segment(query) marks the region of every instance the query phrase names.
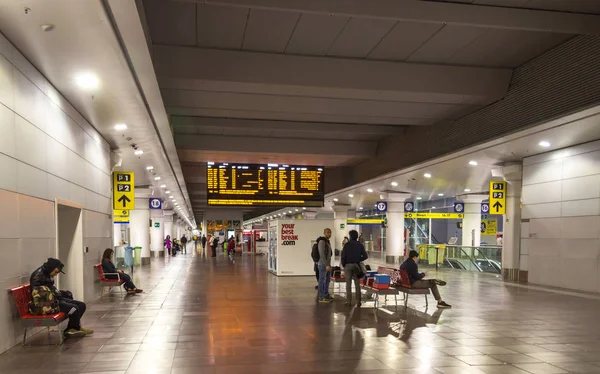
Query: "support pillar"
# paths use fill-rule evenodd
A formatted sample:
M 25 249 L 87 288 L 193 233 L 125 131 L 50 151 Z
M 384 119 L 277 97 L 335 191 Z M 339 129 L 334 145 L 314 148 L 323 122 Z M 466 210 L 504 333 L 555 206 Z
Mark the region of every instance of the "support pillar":
M 520 265 L 521 217 L 521 211 L 522 175 L 522 165 L 518 164 L 508 165 L 503 167 L 504 178 L 507 182 L 506 203 L 506 214 L 504 215 L 503 230 L 502 269 L 502 275 L 504 280 L 517 281 L 528 283 L 528 268 L 521 269 Z
M 152 257 L 164 257 L 164 227 L 163 210 L 152 210 L 151 213 L 152 224 L 151 231 L 151 253 Z
M 131 211 L 130 212 L 130 245 L 134 247 L 138 246 L 142 248 L 141 257 L 142 265 L 150 264 L 150 229 L 149 225 L 150 217 L 148 198 L 136 198 L 135 203 L 136 209 Z
M 405 253 L 404 232 L 404 203 L 410 196 L 410 194 L 402 193 L 389 193 L 386 198 L 387 202 L 387 225 L 385 242 L 386 262 L 388 264 L 397 264 L 402 262 L 407 254 Z
M 333 205 L 334 215 L 334 226 L 332 230 L 333 237 L 331 241 L 333 244 L 333 250 L 337 249 L 341 251 L 343 247 L 342 244 L 344 238 L 349 230 L 347 227 L 347 222 L 349 205 Z M 342 228 L 341 226 L 345 226 Z
M 119 224 L 113 223 L 113 246 L 119 246 L 121 245 L 122 233 L 122 224 Z
M 488 195 L 478 194 L 472 195 L 462 195 L 457 197 L 457 200 L 464 202 L 464 217 L 462 223 L 462 240 L 461 244 L 464 246 L 470 246 L 477 247 L 480 245 L 481 237 L 481 203 L 483 200 L 488 198 Z
M 173 240 L 173 224 L 174 226 L 173 220 L 174 218 L 172 209 L 171 211 L 164 210 L 166 211 L 163 211 L 164 231 L 164 237 L 165 239 L 168 234 Z

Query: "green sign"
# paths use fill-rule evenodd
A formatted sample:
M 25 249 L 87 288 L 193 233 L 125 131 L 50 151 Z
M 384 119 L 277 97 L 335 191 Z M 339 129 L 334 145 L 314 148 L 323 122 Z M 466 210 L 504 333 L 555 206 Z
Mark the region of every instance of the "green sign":
M 345 224 L 341 223 L 343 224 L 340 224 L 340 229 L 344 229 L 345 228 Z
M 155 228 L 160 228 L 160 222 L 155 222 L 154 225 Z

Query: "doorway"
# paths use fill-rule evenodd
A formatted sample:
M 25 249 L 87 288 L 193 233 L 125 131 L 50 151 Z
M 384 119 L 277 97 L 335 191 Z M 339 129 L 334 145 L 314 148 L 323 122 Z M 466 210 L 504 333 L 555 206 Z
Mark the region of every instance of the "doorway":
M 71 291 L 78 300 L 84 301 L 84 252 L 82 226 L 82 206 L 77 204 L 57 199 L 56 202 L 56 234 L 57 239 L 56 248 L 56 256 L 65 266 L 64 270 L 65 274 L 60 274 L 57 278 L 57 288 Z

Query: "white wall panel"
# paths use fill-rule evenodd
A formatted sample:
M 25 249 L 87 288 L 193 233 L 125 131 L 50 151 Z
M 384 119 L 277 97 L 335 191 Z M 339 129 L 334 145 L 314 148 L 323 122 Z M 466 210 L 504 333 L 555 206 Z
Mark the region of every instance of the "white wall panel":
M 19 208 L 19 238 L 56 238 L 54 212 L 54 204 L 48 201 L 18 194 Z
M 525 166 L 523 168 L 523 184 L 526 185 L 541 183 L 560 180 L 562 176 L 562 168 L 563 164 L 562 159 L 555 160 L 541 163 Z
M 572 178 L 600 174 L 600 151 L 590 152 L 565 158 L 563 162 L 563 170 L 564 168 L 563 177 L 566 178 Z
M 47 98 L 30 80 L 17 70 L 13 69 L 15 87 L 14 85 L 15 104 L 14 107 L 16 113 L 17 113 L 26 120 L 45 132 L 47 126 L 46 126 L 48 119 L 47 113 L 48 111 Z
M 588 292 L 598 292 L 598 260 L 580 259 L 560 259 L 559 271 L 556 274 L 556 278 L 559 279 L 558 287 L 573 289 Z
M 0 216 L 0 238 L 19 238 L 19 215 L 18 196 L 17 194 L 0 189 L 0 205 L 2 208 L 2 213 Z
M 529 255 L 532 257 L 536 256 L 555 257 L 559 257 L 561 250 L 561 245 L 559 240 L 553 239 L 533 239 L 533 238 L 529 240 Z
M 524 205 L 522 209 L 522 219 L 541 218 L 546 218 L 561 217 L 561 202 L 553 202 L 555 203 L 550 203 L 534 204 Z
M 20 270 L 22 276 L 29 276 L 33 271 L 44 263 L 51 256 L 56 258 L 56 253 L 51 251 L 54 247 L 51 242 L 56 239 L 44 238 L 33 238 L 29 239 L 20 239 L 19 242 L 18 253 L 20 253 Z M 69 270 L 66 268 L 65 272 Z
M 589 239 L 600 238 L 600 216 L 592 216 L 588 217 L 568 217 L 562 218 L 562 228 L 561 232 L 562 238 L 571 239 Z
M 16 142 L 15 135 L 16 137 L 15 122 L 15 116 L 14 112 L 5 106 L 0 104 L 0 152 L 10 156 L 15 157 L 16 153 Z M 0 81 L 0 86 L 2 83 Z
M 571 200 L 575 200 L 595 198 L 600 198 L 600 173 L 599 175 L 595 175 L 583 177 L 566 179 L 562 181 L 562 201 Z
M 561 218 L 546 218 L 544 219 L 531 219 L 530 224 L 530 237 L 532 236 L 538 239 L 561 238 Z
M 51 174 L 48 174 L 48 186 L 47 199 L 50 200 L 58 198 L 65 200 L 70 201 L 69 187 L 70 183 L 63 179 Z
M 529 256 L 527 255 L 521 254 L 520 257 L 520 270 L 528 271 L 529 269 Z
M 0 90 L 0 104 L 3 104 L 9 108 L 14 108 L 14 80 L 12 66 L 9 61 L 0 54 L 0 86 L 5 88 Z
M 560 245 L 561 245 L 560 256 L 562 258 L 594 259 L 600 258 L 600 239 L 562 239 Z
M 530 228 L 530 222 L 528 221 L 526 222 L 521 222 L 521 228 L 520 230 L 521 234 L 521 238 L 529 238 Z
M 14 238 L 2 238 L 0 241 L 0 270 L 2 273 L 2 279 L 12 278 L 20 276 L 21 263 L 21 259 L 15 257 L 15 253 L 19 253 L 19 243 L 20 239 Z M 4 292 L 6 290 L 1 290 Z
M 51 137 L 47 137 L 47 157 L 48 161 L 47 168 L 48 173 L 52 174 L 63 179 L 68 179 L 69 175 L 69 167 L 67 159 L 67 148 L 59 142 Z
M 0 153 L 0 189 L 3 189 L 13 191 L 17 191 L 17 167 L 18 161 L 12 157 L 6 156 Z
M 579 200 L 563 201 L 561 209 L 563 217 L 578 216 L 598 216 L 600 213 L 600 199 L 586 199 L 584 200 Z
M 553 202 L 557 202 L 561 200 L 561 191 L 562 185 L 561 181 L 556 181 L 552 182 L 549 182 L 531 185 L 523 186 L 522 194 L 522 198 L 523 204 L 535 204 Z
M 18 162 L 17 169 L 17 191 L 22 194 L 45 199 L 47 196 L 47 173 L 44 171 L 31 166 L 22 162 Z
M 43 171 L 47 171 L 47 135 L 42 131 L 21 117 L 17 116 L 15 121 L 16 127 L 16 158 L 23 162 Z
M 521 255 L 529 255 L 529 247 L 530 239 L 521 239 Z

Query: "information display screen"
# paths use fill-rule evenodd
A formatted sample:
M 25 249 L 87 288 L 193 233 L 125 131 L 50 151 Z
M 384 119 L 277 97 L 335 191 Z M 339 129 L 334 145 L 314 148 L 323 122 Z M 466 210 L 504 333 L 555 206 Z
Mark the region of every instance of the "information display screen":
M 270 164 L 263 165 L 259 164 L 207 163 L 207 191 L 208 205 L 241 206 L 295 206 L 322 207 L 324 203 L 324 168 L 320 166 L 305 166 Z

